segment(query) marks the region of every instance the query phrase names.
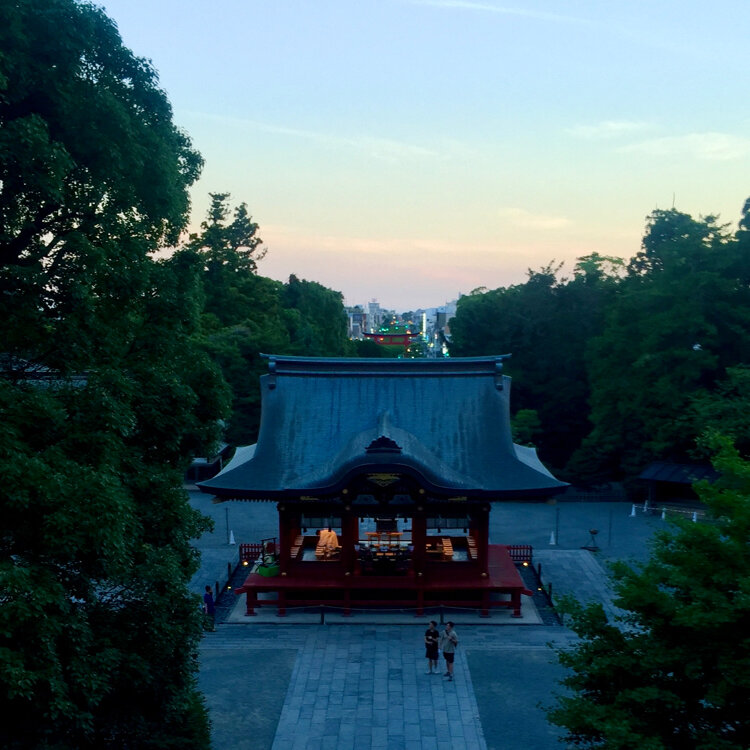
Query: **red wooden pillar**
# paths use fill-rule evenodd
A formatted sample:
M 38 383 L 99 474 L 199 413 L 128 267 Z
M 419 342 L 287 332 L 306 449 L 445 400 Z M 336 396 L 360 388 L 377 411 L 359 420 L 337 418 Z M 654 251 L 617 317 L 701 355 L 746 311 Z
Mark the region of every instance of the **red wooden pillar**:
M 256 616 L 255 608 L 257 601 L 257 592 L 253 589 L 249 589 L 246 594 L 246 616 Z
M 489 540 L 489 506 L 482 506 L 476 511 L 475 518 L 475 523 L 478 567 L 480 575 L 484 574 L 485 578 L 488 573 L 488 564 L 489 556 L 488 552 Z
M 359 521 L 356 511 L 352 511 L 351 506 L 347 504 L 342 511 L 342 537 L 341 541 L 342 549 L 341 555 L 344 571 L 352 574 L 355 568 L 356 557 L 355 546 L 358 542 L 359 528 Z
M 515 589 L 511 594 L 511 599 L 513 610 L 512 617 L 521 617 L 521 592 Z
M 413 553 L 412 566 L 417 574 L 424 572 L 426 556 L 426 515 L 424 503 L 424 499 L 420 496 L 419 500 L 412 519 L 412 537 Z
M 278 592 L 277 617 L 286 617 L 286 593 L 284 589 L 280 589 Z
M 285 573 L 288 569 L 291 553 L 290 528 L 290 515 L 283 502 L 277 505 L 279 521 L 279 548 L 278 552 L 280 571 Z
M 480 617 L 489 617 L 489 608 L 490 594 L 489 589 L 484 589 L 482 592 L 482 601 Z

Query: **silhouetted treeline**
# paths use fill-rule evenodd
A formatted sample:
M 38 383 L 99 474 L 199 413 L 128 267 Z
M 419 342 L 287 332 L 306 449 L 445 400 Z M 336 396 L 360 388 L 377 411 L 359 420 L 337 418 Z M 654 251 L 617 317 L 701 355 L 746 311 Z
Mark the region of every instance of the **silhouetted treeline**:
M 527 425 L 529 410 L 538 412 L 538 426 L 532 436 L 544 461 L 573 481 L 593 482 L 633 478 L 653 459 L 684 461 L 702 458 L 694 439 L 711 427 L 733 436 L 742 452 L 750 450 L 750 368 L 750 200 L 746 201 L 736 232 L 719 223 L 714 215 L 696 219 L 675 209 L 655 211 L 649 216 L 640 251 L 628 261 L 596 254 L 580 258 L 570 277 L 552 265 L 529 273 L 525 283 L 490 291 L 480 290 L 460 299 L 451 327 L 453 356 L 513 352 L 505 370 L 514 377 L 512 405 Z

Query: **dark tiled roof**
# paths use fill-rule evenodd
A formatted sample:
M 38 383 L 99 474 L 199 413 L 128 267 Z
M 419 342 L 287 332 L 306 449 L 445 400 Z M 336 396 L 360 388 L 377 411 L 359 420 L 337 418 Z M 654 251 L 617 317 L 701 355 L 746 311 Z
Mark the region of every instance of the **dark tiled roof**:
M 639 479 L 660 482 L 665 482 L 679 484 L 692 484 L 701 480 L 715 481 L 719 475 L 712 466 L 705 464 L 684 464 L 664 462 L 653 462 L 639 475 Z
M 275 496 L 297 492 L 315 493 L 342 486 L 347 477 L 357 472 L 391 470 L 412 474 L 435 492 L 462 493 L 501 497 L 550 494 L 566 486 L 551 475 L 539 461 L 534 450 L 512 444 L 509 413 L 510 379 L 501 373 L 503 357 L 420 360 L 269 357 L 269 373 L 261 378 L 262 410 L 260 434 L 254 452 L 240 453 L 218 476 L 200 484 L 204 491 L 231 497 Z

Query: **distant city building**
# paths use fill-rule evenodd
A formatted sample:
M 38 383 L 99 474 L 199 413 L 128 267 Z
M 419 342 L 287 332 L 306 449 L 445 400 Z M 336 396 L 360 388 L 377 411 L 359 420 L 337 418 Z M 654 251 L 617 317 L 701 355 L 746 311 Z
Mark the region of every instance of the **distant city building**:
M 380 305 L 376 299 L 372 299 L 367 305 L 368 321 L 367 319 L 368 327 L 368 332 L 373 332 L 379 328 L 383 324 L 385 316 L 385 311 L 381 309 Z
M 352 307 L 346 308 L 348 320 L 348 338 L 355 339 L 361 340 L 364 336 L 364 332 L 368 330 L 368 313 L 359 305 Z
M 437 358 L 448 356 L 448 343 L 450 339 L 450 322 L 456 312 L 456 302 L 452 301 L 442 306 L 420 311 L 424 321 L 422 328 L 425 342 L 427 347 L 427 356 Z

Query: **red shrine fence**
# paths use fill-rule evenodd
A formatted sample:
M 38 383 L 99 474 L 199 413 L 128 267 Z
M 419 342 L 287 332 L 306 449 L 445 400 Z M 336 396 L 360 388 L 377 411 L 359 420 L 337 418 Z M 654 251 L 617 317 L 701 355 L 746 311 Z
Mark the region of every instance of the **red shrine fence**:
M 263 544 L 259 542 L 257 543 L 243 543 L 239 545 L 239 560 L 241 564 L 245 563 L 249 564 L 260 560 L 263 552 Z M 532 545 L 508 545 L 507 548 L 512 561 L 515 563 L 527 563 L 531 565 L 533 558 L 533 549 Z

